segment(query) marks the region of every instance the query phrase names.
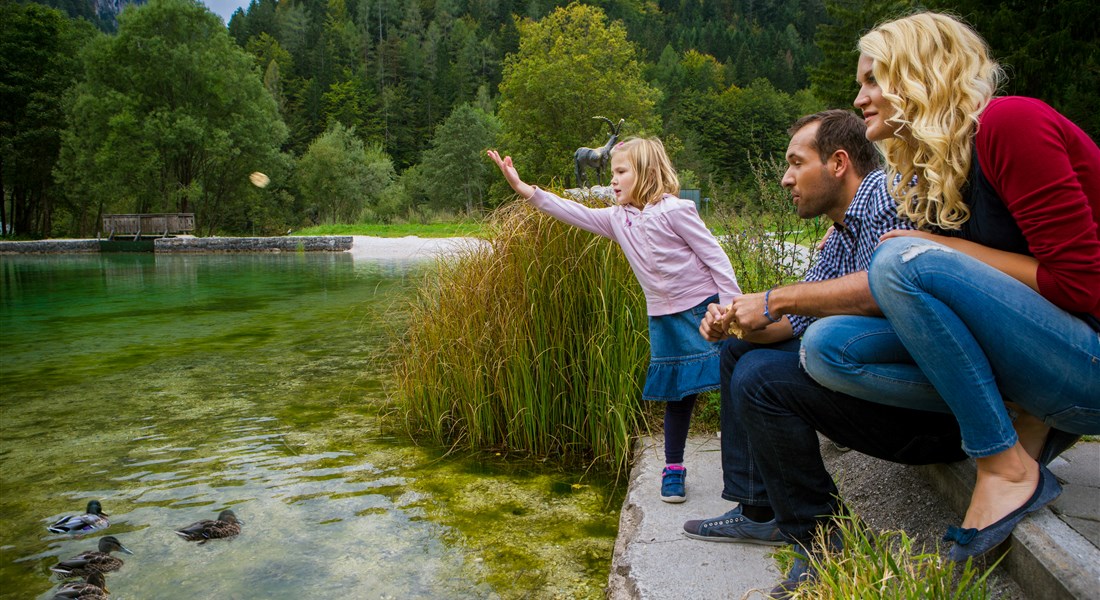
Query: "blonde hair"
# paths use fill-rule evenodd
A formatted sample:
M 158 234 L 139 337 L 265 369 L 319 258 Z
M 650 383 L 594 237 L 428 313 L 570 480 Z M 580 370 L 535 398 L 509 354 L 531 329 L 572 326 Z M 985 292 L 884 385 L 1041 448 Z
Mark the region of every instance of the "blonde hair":
M 676 173 L 660 139 L 654 138 L 630 138 L 616 145 L 611 152 L 613 156 L 624 154 L 633 166 L 636 178 L 632 194 L 634 201 L 643 205 L 654 204 L 660 201 L 665 194 L 677 195 L 681 187 Z
M 930 225 L 944 229 L 957 229 L 971 216 L 960 192 L 966 183 L 971 163 L 971 152 L 980 114 L 997 91 L 1003 78 L 1003 70 L 990 56 L 988 45 L 973 29 L 952 16 L 929 12 L 923 12 L 881 24 L 859 39 L 859 51 L 873 60 L 873 72 L 883 96 L 895 110 L 888 122 L 901 125 L 900 134 L 878 142 L 887 166 L 887 180 L 892 193 L 899 203 L 899 215 L 910 219 L 920 226 Z

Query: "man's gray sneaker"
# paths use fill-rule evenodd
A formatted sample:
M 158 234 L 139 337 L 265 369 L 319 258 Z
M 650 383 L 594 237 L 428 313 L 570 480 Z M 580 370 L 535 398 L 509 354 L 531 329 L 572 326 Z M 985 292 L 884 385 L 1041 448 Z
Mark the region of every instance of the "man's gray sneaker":
M 691 520 L 684 523 L 685 536 L 695 539 L 720 542 L 735 542 L 779 546 L 786 544 L 777 526 L 775 519 L 762 523 L 754 522 L 743 516 L 741 506 L 739 505 L 732 510 L 718 517 L 704 520 Z

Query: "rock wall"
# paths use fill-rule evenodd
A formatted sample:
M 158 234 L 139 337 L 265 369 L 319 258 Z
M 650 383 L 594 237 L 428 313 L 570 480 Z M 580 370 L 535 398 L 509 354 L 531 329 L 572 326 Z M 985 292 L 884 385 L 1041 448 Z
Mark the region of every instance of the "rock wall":
M 161 238 L 154 240 L 154 251 L 160 253 L 183 253 L 286 252 L 343 252 L 352 249 L 353 236 L 301 236 L 297 237 L 221 237 L 199 238 L 193 237 Z M 0 254 L 92 253 L 101 251 L 100 240 L 89 239 L 85 240 L 47 240 L 0 242 Z
M 0 242 L 0 254 L 44 254 L 67 253 L 91 253 L 100 251 L 99 240 L 45 240 Z
M 349 236 L 301 236 L 299 237 L 239 237 L 181 238 L 163 238 L 155 240 L 155 253 L 223 253 L 246 252 L 343 252 L 351 249 L 353 238 Z

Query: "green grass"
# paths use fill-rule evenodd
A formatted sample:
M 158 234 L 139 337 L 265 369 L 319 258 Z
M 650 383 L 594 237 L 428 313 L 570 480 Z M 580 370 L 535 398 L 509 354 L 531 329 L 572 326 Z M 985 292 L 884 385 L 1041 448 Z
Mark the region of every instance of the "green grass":
M 292 232 L 294 236 L 356 235 L 380 237 L 400 237 L 413 236 L 427 238 L 458 237 L 485 237 L 487 224 L 480 222 L 463 221 L 461 222 L 447 222 L 424 224 L 409 223 L 401 224 L 345 224 L 313 226 Z
M 921 549 L 902 531 L 871 532 L 857 517 L 845 517 L 834 520 L 843 541 L 843 549 L 838 551 L 825 550 L 820 534 L 816 543 L 819 552 L 810 560 L 817 576 L 813 582 L 801 585 L 791 598 L 801 600 L 830 600 L 839 598 L 866 600 L 895 599 L 899 600 L 950 599 L 985 600 L 991 597 L 986 581 L 997 564 L 989 565 L 983 573 L 971 562 L 961 565 L 949 562 L 934 551 L 928 552 Z M 775 554 L 783 571 L 787 572 L 795 554 L 788 546 Z

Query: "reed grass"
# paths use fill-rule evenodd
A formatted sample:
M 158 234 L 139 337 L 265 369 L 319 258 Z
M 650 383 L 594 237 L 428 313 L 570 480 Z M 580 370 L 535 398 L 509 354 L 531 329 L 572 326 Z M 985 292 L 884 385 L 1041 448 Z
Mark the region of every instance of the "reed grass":
M 490 219 L 486 246 L 443 261 L 420 284 L 410 310 L 410 327 L 398 346 L 396 363 L 401 407 L 412 435 L 455 448 L 500 449 L 558 460 L 602 465 L 618 472 L 626 472 L 632 441 L 645 427 L 639 405 L 648 360 L 647 317 L 644 296 L 619 248 L 613 242 L 563 224 L 520 201 L 501 208 Z
M 960 566 L 948 561 L 935 552 L 925 552 L 902 531 L 873 532 L 855 516 L 837 517 L 834 522 L 843 540 L 843 550 L 821 550 L 810 560 L 816 574 L 816 579 L 799 587 L 791 598 L 801 600 L 830 600 L 840 598 L 858 600 L 896 599 L 901 600 L 922 600 L 932 598 L 943 600 L 985 600 L 991 597 L 987 581 L 996 565 L 990 565 L 982 572 L 970 561 Z M 786 571 L 793 557 L 793 550 L 787 548 L 778 552 L 777 557 Z M 827 547 L 818 536 L 818 548 Z

